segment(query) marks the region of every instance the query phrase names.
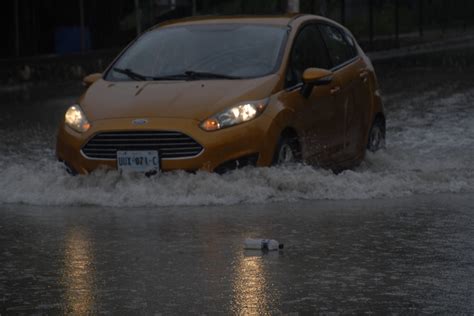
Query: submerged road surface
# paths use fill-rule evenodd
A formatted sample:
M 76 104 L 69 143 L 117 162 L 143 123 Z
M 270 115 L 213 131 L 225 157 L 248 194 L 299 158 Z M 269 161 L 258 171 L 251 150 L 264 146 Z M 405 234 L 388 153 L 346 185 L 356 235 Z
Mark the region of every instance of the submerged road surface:
M 278 168 L 244 169 L 221 176 L 200 172 L 193 174 L 180 172 L 163 174 L 151 178 L 100 171 L 89 176 L 70 177 L 54 158 L 54 140 L 58 120 L 75 98 L 76 88 L 61 89 L 46 85 L 41 89 L 0 90 L 0 229 L 0 314 L 21 313 L 126 313 L 130 314 L 177 313 L 269 313 L 315 312 L 470 313 L 474 312 L 474 83 L 472 71 L 411 68 L 382 74 L 381 81 L 388 120 L 386 150 L 368 156 L 360 167 L 338 174 L 302 165 Z M 244 252 L 240 244 L 247 237 L 273 238 L 285 243 L 285 250 L 279 253 Z

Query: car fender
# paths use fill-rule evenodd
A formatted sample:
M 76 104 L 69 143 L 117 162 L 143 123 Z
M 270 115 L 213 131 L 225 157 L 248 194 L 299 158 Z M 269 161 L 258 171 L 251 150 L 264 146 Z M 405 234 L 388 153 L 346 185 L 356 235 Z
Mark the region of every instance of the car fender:
M 275 150 L 282 133 L 285 129 L 290 128 L 294 129 L 298 133 L 295 127 L 291 123 L 293 120 L 294 114 L 294 110 L 290 108 L 286 107 L 277 100 L 264 114 L 265 119 L 269 121 L 268 126 L 265 132 L 265 138 L 266 140 L 263 146 L 259 161 L 259 166 L 268 166 L 272 164 Z

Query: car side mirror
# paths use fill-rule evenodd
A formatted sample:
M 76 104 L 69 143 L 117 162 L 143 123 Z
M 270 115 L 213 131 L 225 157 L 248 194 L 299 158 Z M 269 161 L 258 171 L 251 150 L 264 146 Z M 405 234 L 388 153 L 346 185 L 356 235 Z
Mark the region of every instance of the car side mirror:
M 324 69 L 316 68 L 309 68 L 304 71 L 302 78 L 303 82 L 303 86 L 301 90 L 301 94 L 307 99 L 311 94 L 313 87 L 316 86 L 328 85 L 332 82 L 333 72 Z
M 88 87 L 92 85 L 93 83 L 102 78 L 102 73 L 95 73 L 93 74 L 87 75 L 87 76 L 83 78 L 83 85 L 86 87 Z

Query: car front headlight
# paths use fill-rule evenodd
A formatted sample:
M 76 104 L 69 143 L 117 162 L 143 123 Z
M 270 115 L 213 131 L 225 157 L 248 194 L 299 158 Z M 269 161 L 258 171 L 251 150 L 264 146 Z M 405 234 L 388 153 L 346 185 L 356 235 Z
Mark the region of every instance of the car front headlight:
M 71 128 L 76 131 L 80 133 L 86 132 L 91 126 L 87 119 L 85 115 L 79 106 L 80 105 L 73 105 L 66 111 L 65 118 L 65 123 Z
M 233 107 L 227 109 L 207 119 L 200 124 L 201 128 L 206 131 L 213 131 L 222 129 L 228 127 L 243 123 L 251 120 L 259 116 L 263 112 L 266 107 L 268 103 L 269 99 L 268 98 L 260 101 L 243 102 Z

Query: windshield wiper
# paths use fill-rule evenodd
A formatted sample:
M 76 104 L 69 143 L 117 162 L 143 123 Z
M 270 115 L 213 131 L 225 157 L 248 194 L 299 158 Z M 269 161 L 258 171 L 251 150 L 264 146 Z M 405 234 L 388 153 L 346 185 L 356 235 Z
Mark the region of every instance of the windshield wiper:
M 192 79 L 204 79 L 208 78 L 219 79 L 242 79 L 242 77 L 235 76 L 222 74 L 208 72 L 204 72 L 189 70 L 184 72 L 185 75 Z
M 185 74 L 177 74 L 175 75 L 169 75 L 161 76 L 151 77 L 150 79 L 158 81 L 161 80 L 185 80 L 189 79 L 189 76 Z
M 118 68 L 113 68 L 113 71 L 123 74 L 127 76 L 131 79 L 138 81 L 146 81 L 150 78 L 143 75 L 137 73 L 128 68 L 124 69 Z
M 140 74 L 135 72 L 128 68 L 124 69 L 118 68 L 113 68 L 113 71 L 126 75 L 130 78 L 134 80 L 140 81 L 144 81 L 157 80 L 155 81 L 164 80 L 194 80 L 211 78 L 214 79 L 241 79 L 241 77 L 233 76 L 229 75 L 206 72 L 202 72 L 189 70 L 181 74 L 169 75 L 152 77 L 146 76 Z

